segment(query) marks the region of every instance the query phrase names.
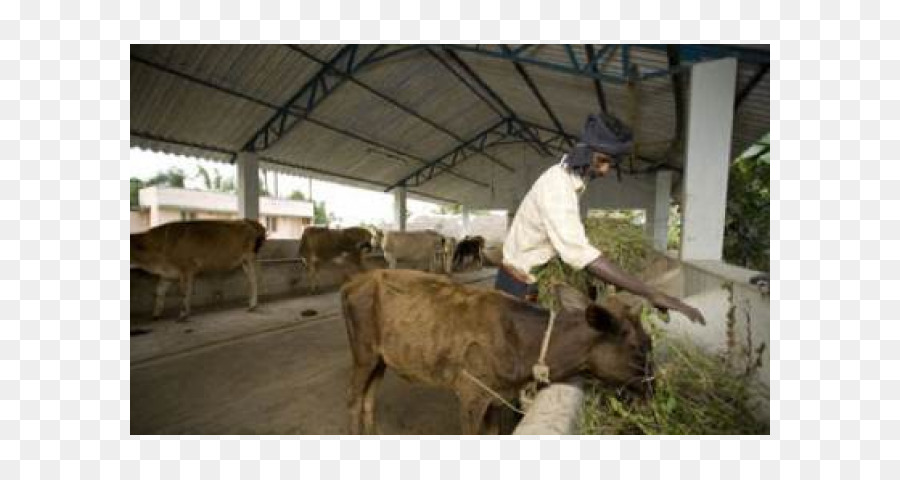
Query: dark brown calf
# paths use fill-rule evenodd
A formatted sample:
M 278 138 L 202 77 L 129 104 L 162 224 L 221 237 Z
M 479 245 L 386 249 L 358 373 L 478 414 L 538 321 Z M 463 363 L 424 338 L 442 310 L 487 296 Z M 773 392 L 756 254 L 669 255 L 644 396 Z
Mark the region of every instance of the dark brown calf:
M 481 236 L 467 236 L 457 244 L 453 257 L 453 267 L 454 271 L 460 270 L 466 262 L 470 262 L 476 264 L 479 269 L 483 267 L 484 263 L 483 251 L 485 247 L 485 239 Z
M 500 292 L 457 284 L 442 276 L 407 270 L 376 270 L 357 276 L 342 288 L 342 303 L 354 364 L 349 394 L 350 426 L 353 433 L 375 433 L 375 400 L 377 387 L 388 365 L 405 379 L 453 389 L 459 398 L 461 427 L 464 434 L 478 434 L 488 417 L 492 424 L 500 402 L 466 375 L 474 376 L 507 400 L 516 398 L 520 389 L 530 381 L 532 366 L 537 360 L 550 312 Z M 634 310 L 613 300 L 601 307 L 590 303 L 588 299 L 570 287 L 558 286 L 556 293 L 562 307 L 557 316 L 546 359 L 553 381 L 559 381 L 583 372 L 615 384 L 639 387 L 649 375 L 650 338 L 644 331 Z

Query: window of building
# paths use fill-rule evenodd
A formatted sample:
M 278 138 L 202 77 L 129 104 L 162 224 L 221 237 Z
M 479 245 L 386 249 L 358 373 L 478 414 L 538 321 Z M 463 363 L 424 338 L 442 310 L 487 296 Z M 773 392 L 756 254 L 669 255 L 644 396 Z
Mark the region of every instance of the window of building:
M 266 217 L 265 220 L 266 225 L 266 229 L 271 232 L 272 232 L 276 231 L 277 227 L 277 217 Z
M 197 218 L 197 212 L 196 212 L 181 210 L 180 213 L 181 219 L 182 221 L 191 220 L 196 220 Z

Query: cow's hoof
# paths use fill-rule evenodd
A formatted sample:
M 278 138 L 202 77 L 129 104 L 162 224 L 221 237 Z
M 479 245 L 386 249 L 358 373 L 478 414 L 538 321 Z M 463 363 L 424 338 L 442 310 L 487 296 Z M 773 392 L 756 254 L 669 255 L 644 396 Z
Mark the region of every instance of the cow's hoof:
M 189 320 L 187 316 L 180 316 L 176 321 L 176 322 L 181 323 L 187 323 Z

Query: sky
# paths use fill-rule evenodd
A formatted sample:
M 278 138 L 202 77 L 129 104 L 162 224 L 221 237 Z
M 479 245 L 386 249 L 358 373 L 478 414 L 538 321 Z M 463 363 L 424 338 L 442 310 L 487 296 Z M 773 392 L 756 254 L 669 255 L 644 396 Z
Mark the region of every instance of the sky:
M 340 226 L 355 225 L 365 222 L 376 224 L 393 223 L 393 194 L 351 187 L 335 183 L 312 179 L 312 200 L 325 202 L 327 211 L 332 212 L 338 217 Z M 130 150 L 129 176 L 145 180 L 172 167 L 182 168 L 187 177 L 185 184 L 186 188 L 205 189 L 202 180 L 195 175 L 199 172 L 197 166 L 202 165 L 210 174 L 214 170 L 218 171 L 224 178 L 236 176 L 235 166 L 218 162 L 154 152 L 135 148 Z M 278 197 L 288 197 L 292 191 L 299 190 L 309 199 L 310 182 L 308 178 L 282 174 L 278 174 Z M 439 208 L 437 204 L 408 198 L 406 207 L 412 216 L 437 212 Z

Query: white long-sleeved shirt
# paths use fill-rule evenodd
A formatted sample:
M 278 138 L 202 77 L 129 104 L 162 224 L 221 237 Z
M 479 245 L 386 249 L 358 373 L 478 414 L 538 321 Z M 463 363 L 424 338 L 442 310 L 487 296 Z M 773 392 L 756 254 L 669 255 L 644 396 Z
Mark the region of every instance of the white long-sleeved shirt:
M 534 267 L 545 263 L 558 254 L 564 262 L 580 270 L 602 254 L 588 242 L 579 213 L 579 197 L 585 188 L 584 181 L 578 176 L 570 172 L 560 163 L 549 168 L 538 178 L 524 198 L 515 216 L 503 246 L 503 258 L 504 263 L 527 275 L 530 282 L 537 281 L 529 271 Z

